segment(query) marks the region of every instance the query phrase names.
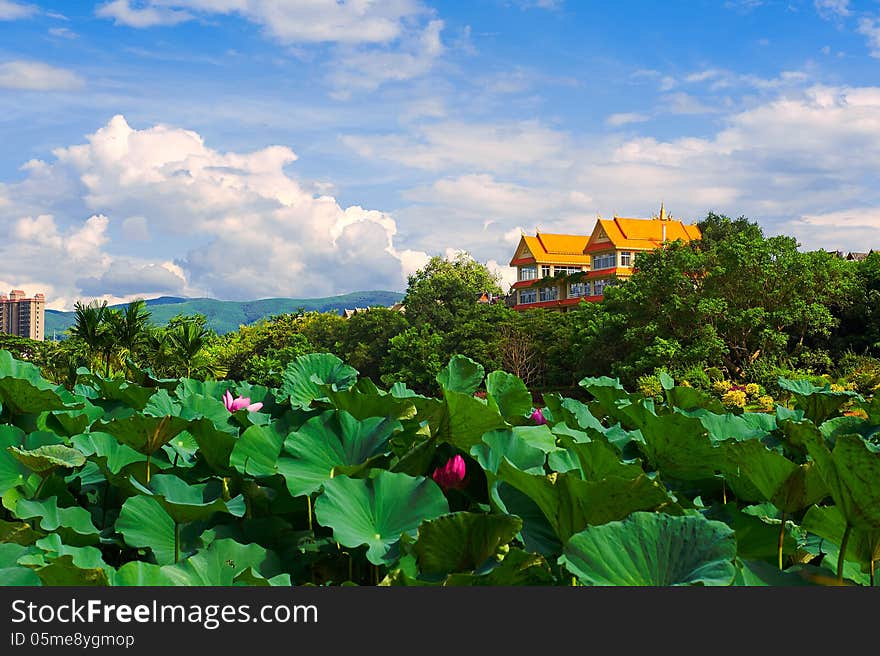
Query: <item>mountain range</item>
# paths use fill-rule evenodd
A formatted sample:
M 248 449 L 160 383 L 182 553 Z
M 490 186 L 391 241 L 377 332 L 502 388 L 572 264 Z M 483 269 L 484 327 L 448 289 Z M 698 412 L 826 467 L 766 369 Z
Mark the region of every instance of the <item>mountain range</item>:
M 144 300 L 151 314 L 150 321 L 161 326 L 177 315 L 187 315 L 202 314 L 206 316 L 208 326 L 220 334 L 236 331 L 240 325 L 246 325 L 274 315 L 295 312 L 299 310 L 340 313 L 346 308 L 381 306 L 390 306 L 402 300 L 403 293 L 388 291 L 361 291 L 332 297 L 303 299 L 283 298 L 274 298 L 245 301 L 224 301 L 208 298 L 186 298 L 166 296 Z M 70 311 L 47 310 L 45 312 L 45 339 L 52 339 L 53 333 L 57 339 L 65 338 L 64 331 L 74 324 L 75 313 Z M 109 306 L 120 309 L 124 304 Z

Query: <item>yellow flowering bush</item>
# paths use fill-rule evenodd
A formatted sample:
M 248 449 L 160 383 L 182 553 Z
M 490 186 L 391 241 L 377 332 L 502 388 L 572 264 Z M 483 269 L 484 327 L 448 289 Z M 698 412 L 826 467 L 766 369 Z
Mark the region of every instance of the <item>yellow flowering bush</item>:
M 686 387 L 692 387 L 691 383 L 690 382 L 686 380 L 682 380 L 680 384 L 681 386 Z
M 749 383 L 745 385 L 745 391 L 748 396 L 753 397 L 757 396 L 760 391 L 760 386 L 755 383 Z
M 728 380 L 721 380 L 713 382 L 712 386 L 714 391 L 719 394 L 723 394 L 729 391 L 731 387 L 731 382 Z
M 775 405 L 773 397 L 768 395 L 763 395 L 758 398 L 758 404 L 761 406 L 762 410 L 773 410 Z
M 841 392 L 845 389 L 843 385 L 837 384 L 831 384 L 830 387 L 831 391 L 837 392 Z
M 746 395 L 744 391 L 738 390 L 730 391 L 724 394 L 721 401 L 727 406 L 731 406 L 744 407 L 746 403 Z

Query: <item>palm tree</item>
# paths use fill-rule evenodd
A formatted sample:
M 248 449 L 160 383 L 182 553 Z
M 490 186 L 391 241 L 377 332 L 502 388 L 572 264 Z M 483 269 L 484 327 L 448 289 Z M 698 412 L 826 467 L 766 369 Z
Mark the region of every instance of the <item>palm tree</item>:
M 131 302 L 121 311 L 112 311 L 105 317 L 115 349 L 119 351 L 119 360 L 123 361 L 134 353 L 147 340 L 149 323 L 151 314 L 146 308 L 146 304 L 142 298 Z
M 178 323 L 168 329 L 166 338 L 168 346 L 171 352 L 171 357 L 181 365 L 186 377 L 190 377 L 192 370 L 197 363 L 201 352 L 208 342 L 211 332 L 202 322 L 195 320 L 187 320 Z
M 70 329 L 70 335 L 83 341 L 87 347 L 91 366 L 97 353 L 105 346 L 105 336 L 106 328 L 104 320 L 107 312 L 107 302 L 94 301 L 86 305 L 77 300 L 75 307 L 74 325 Z

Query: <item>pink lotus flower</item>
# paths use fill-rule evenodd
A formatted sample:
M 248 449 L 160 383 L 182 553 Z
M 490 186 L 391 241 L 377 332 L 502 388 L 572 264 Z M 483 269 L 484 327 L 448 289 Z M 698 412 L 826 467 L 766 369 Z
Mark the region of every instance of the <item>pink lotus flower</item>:
M 226 408 L 231 414 L 241 409 L 246 409 L 253 412 L 259 411 L 263 406 L 262 402 L 253 403 L 252 405 L 250 397 L 237 396 L 234 400 L 229 390 L 224 393 L 223 400 Z
M 465 462 L 461 455 L 457 455 L 447 461 L 443 467 L 439 467 L 435 469 L 432 475 L 433 480 L 445 491 L 449 489 L 463 489 L 465 485 L 464 481 L 466 473 L 466 469 Z
M 542 412 L 540 408 L 535 408 L 530 416 L 531 419 L 537 424 L 546 424 L 547 421 Z

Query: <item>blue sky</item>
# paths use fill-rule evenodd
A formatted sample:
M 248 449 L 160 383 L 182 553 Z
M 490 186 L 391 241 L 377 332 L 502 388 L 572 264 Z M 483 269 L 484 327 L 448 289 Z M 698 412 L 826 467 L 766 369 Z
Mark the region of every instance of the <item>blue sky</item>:
M 7 236 L 0 248 L 0 288 L 46 292 L 50 307 L 70 308 L 77 299 L 119 300 L 164 294 L 235 299 L 318 296 L 365 289 L 405 289 L 406 277 L 433 255 L 465 250 L 510 280 L 509 260 L 521 231 L 588 233 L 598 216 L 651 216 L 663 201 L 672 214 L 691 223 L 710 211 L 757 220 L 768 234 L 793 234 L 805 248 L 856 250 L 880 247 L 880 4 L 874 0 L 701 0 L 582 2 L 571 0 L 376 1 L 296 0 L 0 0 L 0 222 Z

